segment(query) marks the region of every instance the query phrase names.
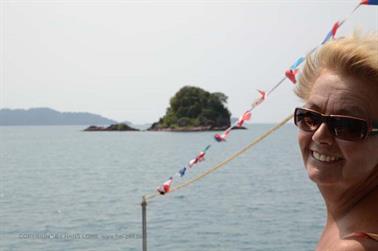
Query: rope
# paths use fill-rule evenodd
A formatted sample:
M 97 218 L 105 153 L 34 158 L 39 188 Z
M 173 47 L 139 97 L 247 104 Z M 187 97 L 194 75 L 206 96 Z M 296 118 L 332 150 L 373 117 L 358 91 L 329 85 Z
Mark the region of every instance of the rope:
M 284 77 L 277 83 L 277 84 L 268 91 L 267 96 L 269 96 L 278 86 L 279 88 L 279 84 L 280 85 L 288 78 Z
M 175 187 L 173 187 L 169 193 L 172 193 L 190 185 L 200 180 L 210 174 L 225 166 L 225 165 L 239 156 L 251 148 L 270 135 L 281 127 L 285 124 L 291 119 L 292 119 L 293 115 L 289 115 L 288 117 L 283 120 L 278 124 L 254 140 L 249 144 L 228 158 L 221 162 L 217 164 L 202 174 L 188 181 L 178 185 Z M 155 197 L 159 195 L 159 194 L 160 193 L 156 192 L 144 196 L 145 201 L 151 200 Z

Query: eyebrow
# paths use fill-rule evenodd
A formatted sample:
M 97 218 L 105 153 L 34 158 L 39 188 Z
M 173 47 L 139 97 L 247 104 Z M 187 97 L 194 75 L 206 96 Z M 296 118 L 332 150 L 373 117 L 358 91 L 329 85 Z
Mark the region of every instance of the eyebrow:
M 320 107 L 314 104 L 310 103 L 307 103 L 303 106 L 306 108 L 312 109 L 318 111 L 320 111 Z

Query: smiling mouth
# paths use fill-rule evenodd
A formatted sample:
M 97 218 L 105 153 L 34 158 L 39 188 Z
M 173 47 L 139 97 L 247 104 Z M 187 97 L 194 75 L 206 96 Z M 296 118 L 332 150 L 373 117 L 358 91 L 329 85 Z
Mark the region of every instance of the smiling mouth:
M 342 158 L 337 156 L 328 155 L 322 154 L 318 152 L 314 151 L 311 151 L 311 154 L 313 158 L 321 162 L 332 163 L 330 162 L 335 162 L 341 160 L 342 160 Z

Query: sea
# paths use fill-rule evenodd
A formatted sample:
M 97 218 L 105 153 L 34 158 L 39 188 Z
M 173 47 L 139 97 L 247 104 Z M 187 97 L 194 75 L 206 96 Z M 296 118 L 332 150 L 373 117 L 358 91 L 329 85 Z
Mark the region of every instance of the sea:
M 218 143 L 213 140 L 214 132 L 83 132 L 84 126 L 0 126 L 0 250 L 132 250 L 142 250 L 142 218 L 141 203 L 143 195 L 150 194 L 171 176 L 174 176 L 173 187 L 200 175 L 238 151 L 274 125 L 270 124 L 252 124 L 245 130 L 232 131 L 226 142 Z M 297 142 L 297 130 L 293 124 L 287 124 L 267 138 L 217 171 L 178 191 L 155 197 L 147 203 L 147 249 L 154 251 L 242 251 L 293 251 L 314 250 L 325 222 L 325 206 L 317 188 L 308 178 L 303 165 Z M 211 145 L 203 161 L 189 169 L 183 178 L 174 175 L 209 144 Z

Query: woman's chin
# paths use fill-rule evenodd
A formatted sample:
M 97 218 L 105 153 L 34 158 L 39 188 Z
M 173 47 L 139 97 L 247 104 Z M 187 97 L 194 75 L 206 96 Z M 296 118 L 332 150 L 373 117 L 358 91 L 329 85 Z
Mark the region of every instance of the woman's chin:
M 311 180 L 319 186 L 324 185 L 330 185 L 335 184 L 340 180 L 338 176 L 335 174 L 334 170 L 326 170 L 322 168 L 316 167 L 318 166 L 307 165 L 306 168 L 309 179 Z

